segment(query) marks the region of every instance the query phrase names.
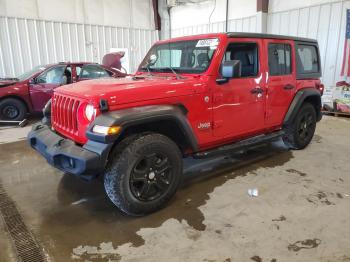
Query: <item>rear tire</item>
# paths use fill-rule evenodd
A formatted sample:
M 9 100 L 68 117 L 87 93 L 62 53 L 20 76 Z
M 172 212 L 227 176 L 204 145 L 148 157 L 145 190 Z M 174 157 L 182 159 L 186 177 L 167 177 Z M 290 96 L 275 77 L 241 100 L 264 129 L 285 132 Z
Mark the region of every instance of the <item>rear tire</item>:
M 27 109 L 25 104 L 21 101 L 17 99 L 13 98 L 6 98 L 0 101 L 0 120 L 15 121 L 22 121 L 25 117 L 27 113 Z
M 309 144 L 313 137 L 316 127 L 316 113 L 315 109 L 313 105 L 309 103 L 304 103 L 300 109 L 294 121 L 289 125 L 285 127 L 285 135 L 283 138 L 284 143 L 289 147 L 293 149 L 297 149 L 297 150 L 305 148 Z
M 167 137 L 163 135 L 151 133 L 126 138 L 120 143 L 112 154 L 110 161 L 104 176 L 104 185 L 106 193 L 111 201 L 123 212 L 129 215 L 138 216 L 145 215 L 160 209 L 168 202 L 175 193 L 181 181 L 182 175 L 182 155 L 177 145 Z

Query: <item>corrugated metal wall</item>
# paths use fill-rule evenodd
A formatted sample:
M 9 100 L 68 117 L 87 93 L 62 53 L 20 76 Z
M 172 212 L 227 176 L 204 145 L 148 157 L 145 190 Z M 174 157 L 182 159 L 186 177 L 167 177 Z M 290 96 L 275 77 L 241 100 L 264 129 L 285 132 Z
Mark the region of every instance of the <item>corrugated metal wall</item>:
M 0 77 L 9 76 L 15 76 L 37 65 L 43 64 L 54 63 L 61 61 L 82 61 L 101 62 L 103 55 L 107 53 L 111 47 L 120 48 L 129 48 L 130 60 L 130 66 L 132 70 L 135 70 L 143 57 L 152 44 L 158 40 L 158 32 L 154 30 L 137 29 L 95 25 L 81 24 L 7 17 L 0 17 Z
M 173 29 L 171 31 L 171 37 L 186 36 L 186 35 L 201 34 L 213 32 L 225 32 L 225 22 L 216 22 L 211 24 L 197 25 L 188 27 Z M 245 32 L 257 32 L 257 20 L 256 16 L 247 17 L 238 19 L 233 19 L 228 21 L 228 31 Z
M 313 38 L 317 38 L 320 48 L 323 72 L 323 81 L 326 86 L 334 86 L 336 82 L 342 78 L 340 75 L 343 53 L 343 49 L 345 37 L 346 23 L 346 9 L 350 9 L 350 1 L 340 1 L 338 2 L 328 3 L 309 7 L 291 10 L 284 12 L 272 13 L 268 14 L 268 33 L 280 34 Z

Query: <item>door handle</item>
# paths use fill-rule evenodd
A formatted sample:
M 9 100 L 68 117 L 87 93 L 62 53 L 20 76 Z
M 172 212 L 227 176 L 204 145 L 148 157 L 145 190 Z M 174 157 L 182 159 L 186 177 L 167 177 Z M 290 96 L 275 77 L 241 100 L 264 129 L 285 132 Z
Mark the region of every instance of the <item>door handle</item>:
M 253 88 L 252 90 L 251 88 L 251 93 L 254 94 L 262 94 L 264 92 L 263 89 L 259 88 Z
M 285 90 L 290 90 L 295 88 L 296 87 L 290 84 L 288 84 L 283 87 Z

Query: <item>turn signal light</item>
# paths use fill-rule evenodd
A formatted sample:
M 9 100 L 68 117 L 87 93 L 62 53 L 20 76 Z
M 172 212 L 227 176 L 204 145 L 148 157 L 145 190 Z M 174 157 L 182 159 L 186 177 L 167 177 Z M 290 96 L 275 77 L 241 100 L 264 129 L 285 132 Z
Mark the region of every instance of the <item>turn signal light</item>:
M 119 133 L 121 129 L 121 127 L 119 126 L 113 126 L 109 127 L 97 125 L 94 125 L 93 129 L 92 130 L 94 133 L 106 135 L 115 135 Z

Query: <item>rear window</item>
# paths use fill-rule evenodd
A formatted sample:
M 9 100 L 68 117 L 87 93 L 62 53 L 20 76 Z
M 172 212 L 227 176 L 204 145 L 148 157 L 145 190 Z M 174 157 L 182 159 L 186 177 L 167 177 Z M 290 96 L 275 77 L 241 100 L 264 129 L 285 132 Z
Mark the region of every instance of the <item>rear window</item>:
M 301 43 L 297 44 L 296 52 L 298 65 L 298 75 L 305 76 L 310 76 L 310 77 L 320 74 L 320 64 L 318 52 L 317 47 L 316 45 L 300 44 Z

